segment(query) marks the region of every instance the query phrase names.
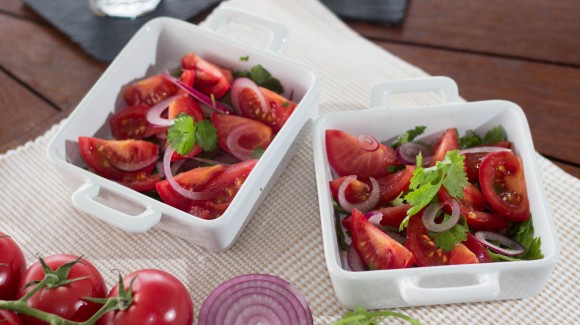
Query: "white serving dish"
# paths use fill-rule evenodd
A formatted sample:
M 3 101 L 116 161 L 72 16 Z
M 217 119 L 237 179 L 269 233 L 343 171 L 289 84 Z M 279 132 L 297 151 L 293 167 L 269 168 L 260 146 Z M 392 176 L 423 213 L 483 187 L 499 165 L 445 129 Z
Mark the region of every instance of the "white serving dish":
M 208 29 L 171 18 L 157 18 L 144 25 L 132 38 L 79 104 L 51 141 L 48 150 L 49 157 L 76 190 L 72 196 L 72 201 L 75 207 L 97 218 L 130 232 L 144 232 L 154 226 L 213 251 L 225 251 L 231 246 L 278 178 L 303 138 L 310 133 L 312 121 L 318 114 L 319 82 L 315 73 L 300 63 L 294 62 L 279 54 L 288 34 L 287 29 L 276 23 L 241 11 L 221 8 L 215 11 L 210 17 Z M 299 103 L 294 113 L 277 135 L 241 188 L 225 213 L 215 220 L 203 220 L 85 170 L 77 148 L 78 136 L 93 136 L 97 134 L 103 138 L 112 138 L 107 121 L 108 116 L 124 103 L 120 93 L 121 87 L 135 80 L 160 73 L 165 69 L 179 66 L 181 57 L 189 51 L 218 64 L 231 68 L 247 70 L 256 64 L 261 64 L 283 83 L 286 89 L 293 91 L 293 99 Z M 263 49 L 248 46 L 227 38 L 221 30 L 231 22 L 240 23 L 251 28 L 260 28 L 271 33 L 270 43 Z M 248 62 L 243 62 L 238 58 L 248 56 Z
M 454 303 L 511 299 L 528 297 L 539 293 L 546 283 L 559 255 L 559 245 L 550 209 L 545 195 L 528 124 L 522 109 L 511 101 L 493 100 L 467 103 L 459 101 L 457 86 L 453 80 L 445 77 L 428 78 L 397 81 L 378 85 L 372 91 L 372 109 L 328 114 L 319 118 L 315 123 L 313 135 L 313 147 L 320 207 L 324 249 L 327 266 L 337 298 L 347 308 L 363 307 L 370 309 Z M 325 130 L 338 129 L 354 134 L 363 133 L 373 135 L 380 141 L 392 140 L 395 136 L 418 125 L 427 125 L 426 135 L 439 132 L 451 127 L 457 127 L 460 133 L 473 129 L 482 133 L 499 124 L 505 128 L 508 138 L 514 143 L 516 152 L 522 159 L 536 237 L 541 236 L 541 249 L 545 257 L 540 260 L 515 262 L 427 267 L 418 267 L 407 269 L 352 272 L 344 264 L 338 247 L 329 182 L 332 178 L 325 147 Z M 390 94 L 417 92 L 422 91 L 438 91 L 443 97 L 444 104 L 427 107 L 390 108 L 385 106 Z

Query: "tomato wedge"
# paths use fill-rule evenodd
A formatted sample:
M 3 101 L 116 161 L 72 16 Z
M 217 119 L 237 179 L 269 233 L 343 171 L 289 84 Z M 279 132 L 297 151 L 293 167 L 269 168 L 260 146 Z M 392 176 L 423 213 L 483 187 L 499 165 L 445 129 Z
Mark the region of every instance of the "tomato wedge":
M 421 219 L 421 213 L 410 217 L 407 229 L 407 241 L 405 245 L 415 256 L 417 266 L 432 266 L 443 265 L 466 264 L 474 264 L 479 262 L 478 257 L 463 244 L 458 244 L 450 251 L 445 251 L 437 246 L 429 236 L 427 231 Z
M 166 130 L 166 127 L 152 125 L 147 119 L 147 112 L 149 111 L 150 107 L 146 105 L 132 105 L 134 106 L 129 106 L 121 111 L 112 115 L 109 121 L 113 137 L 118 140 L 135 139 L 143 139 Z
M 490 209 L 497 215 L 513 222 L 521 222 L 530 219 L 530 210 L 523 168 L 521 160 L 511 150 L 506 152 L 496 152 L 488 154 L 481 162 L 479 172 L 479 179 L 483 195 Z
M 444 134 L 433 146 L 434 158 L 431 164 L 431 167 L 435 165 L 437 161 L 442 161 L 445 157 L 447 151 L 454 150 L 459 150 L 459 144 L 457 134 L 457 130 L 454 128 L 449 128 Z
M 475 236 L 470 233 L 467 233 L 467 239 L 461 243 L 464 245 L 472 252 L 476 255 L 477 258 L 479 263 L 489 263 L 493 262 L 487 250 L 480 241 L 475 238 Z
M 487 156 L 488 152 L 478 152 L 476 153 L 465 153 L 464 167 L 470 183 L 479 183 L 479 166 L 483 157 Z M 499 147 L 509 149 L 513 147 L 512 143 L 508 141 L 503 141 L 492 144 L 484 145 L 486 146 Z
M 211 114 L 211 120 L 217 130 L 217 141 L 219 146 L 227 152 L 231 153 L 241 160 L 245 160 L 252 159 L 254 151 L 258 149 L 265 150 L 270 144 L 274 137 L 274 134 L 269 126 L 261 122 L 246 117 L 217 113 Z
M 390 202 L 399 196 L 403 192 L 407 191 L 409 187 L 411 179 L 416 168 L 416 166 L 412 165 L 407 165 L 403 170 L 378 178 L 377 181 L 379 183 L 380 191 L 380 195 L 379 204 L 386 204 Z
M 348 202 L 354 203 L 358 203 L 366 201 L 369 197 L 371 188 L 369 184 L 362 181 L 358 179 L 355 179 L 346 187 L 345 192 L 345 196 Z M 340 187 L 347 177 L 348 176 L 342 176 L 330 182 L 330 189 L 334 200 L 338 202 L 338 193 Z
M 371 270 L 380 269 L 395 269 L 411 267 L 415 264 L 415 258 L 409 250 L 382 231 L 370 223 L 368 221 L 361 212 L 355 209 L 351 216 L 351 230 L 352 242 L 360 258 Z
M 368 151 L 362 148 L 358 142 L 358 138 L 345 132 L 338 130 L 326 130 L 325 136 L 326 150 L 329 162 L 331 166 L 340 176 L 357 175 L 363 178 L 375 177 L 376 178 L 388 175 L 388 167 L 397 165 L 399 164 L 394 150 L 380 143 L 378 149 L 374 151 Z
M 126 86 L 122 90 L 122 95 L 128 105 L 143 105 L 152 106 L 157 103 L 176 94 L 179 89 L 173 83 L 160 74 L 134 82 Z
M 401 205 L 390 207 L 386 207 L 378 209 L 378 211 L 382 216 L 380 223 L 381 225 L 386 226 L 392 227 L 398 230 L 402 221 L 406 218 L 407 212 L 411 207 L 411 204 L 407 203 Z
M 209 96 L 214 96 L 215 99 L 219 99 L 230 89 L 232 80 L 231 72 L 205 60 L 191 52 L 182 57 L 181 61 L 183 69 L 193 70 L 195 74 L 194 78 L 188 77 L 188 78 L 193 79 L 193 87 L 196 89 Z M 191 82 L 188 80 L 184 82 Z
M 242 115 L 253 119 L 261 121 L 271 127 L 276 134 L 279 131 L 290 117 L 298 105 L 290 100 L 266 88 L 260 87 L 259 88 L 265 98 L 266 104 L 270 112 L 264 113 L 259 101 L 257 95 L 253 90 L 246 88 L 241 91 L 238 99 Z

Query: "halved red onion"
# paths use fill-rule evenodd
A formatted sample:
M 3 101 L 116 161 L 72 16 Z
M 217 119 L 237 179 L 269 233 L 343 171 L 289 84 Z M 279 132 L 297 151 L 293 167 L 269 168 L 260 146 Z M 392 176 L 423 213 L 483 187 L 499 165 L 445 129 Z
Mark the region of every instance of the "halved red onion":
M 460 154 L 473 153 L 486 153 L 499 152 L 512 151 L 511 149 L 502 147 L 488 146 L 482 146 L 478 147 L 474 147 L 465 149 L 459 151 Z
M 313 324 L 313 317 L 309 306 L 306 300 L 299 290 L 292 284 L 276 276 L 265 274 L 248 274 L 235 277 L 221 284 L 213 290 L 203 303 L 199 314 L 198 325 L 214 325 L 229 324 L 233 325 L 258 324 L 285 324 L 289 325 L 300 324 Z
M 166 179 L 169 183 L 172 188 L 181 195 L 189 199 L 194 200 L 207 200 L 212 199 L 215 195 L 215 193 L 209 192 L 200 192 L 190 191 L 180 186 L 174 178 L 171 168 L 171 158 L 175 150 L 168 146 L 167 146 L 164 154 L 163 161 L 163 169 Z
M 347 262 L 350 269 L 355 272 L 366 271 L 370 270 L 369 269 L 365 263 L 363 262 L 355 248 L 354 245 L 350 245 L 348 250 L 347 251 Z
M 422 217 L 422 221 L 426 229 L 430 231 L 437 232 L 442 232 L 451 229 L 459 221 L 460 215 L 460 208 L 459 203 L 453 199 L 449 199 L 441 203 L 435 203 L 431 204 L 427 207 L 423 213 Z M 445 205 L 449 205 L 452 210 L 451 216 L 446 220 L 440 223 L 436 223 L 435 219 L 436 219 L 438 211 L 442 209 Z
M 346 189 L 351 182 L 357 179 L 357 175 L 349 175 L 344 181 L 339 188 L 338 195 L 338 202 L 341 208 L 347 212 L 351 213 L 355 208 L 364 213 L 370 210 L 375 207 L 378 203 L 380 196 L 380 190 L 379 185 L 376 179 L 370 176 L 370 180 L 372 185 L 372 189 L 366 201 L 358 203 L 351 203 L 347 200 L 345 195 Z
M 165 99 L 159 102 L 150 108 L 147 113 L 146 117 L 149 122 L 150 123 L 157 126 L 170 126 L 174 123 L 173 120 L 166 119 L 161 117 L 161 115 L 168 107 L 173 100 L 179 96 L 177 95 Z
M 242 161 L 246 160 L 253 159 L 254 148 L 250 149 L 241 146 L 240 141 L 241 137 L 248 134 L 252 132 L 258 132 L 248 124 L 243 124 L 230 131 L 227 137 L 226 142 L 227 147 L 231 154 Z
M 223 113 L 229 114 L 233 112 L 225 105 L 219 102 L 207 95 L 189 86 L 183 82 L 179 79 L 172 76 L 169 71 L 166 70 L 164 73 L 164 77 L 176 85 L 207 106 L 216 110 Z
M 412 165 L 416 164 L 416 157 L 420 151 L 423 157 L 423 166 L 428 166 L 432 161 L 433 155 L 429 147 L 421 143 L 417 142 L 406 142 L 397 147 L 396 152 L 398 158 L 401 163 L 405 165 Z
M 379 143 L 376 139 L 376 138 L 370 135 L 363 134 L 359 134 L 357 138 L 358 138 L 358 142 L 361 148 L 367 151 L 371 152 L 376 151 L 379 147 Z
M 230 92 L 230 96 L 233 107 L 240 112 L 241 110 L 240 106 L 239 97 L 242 91 L 247 88 L 251 90 L 256 94 L 261 107 L 262 112 L 269 113 L 271 109 L 267 104 L 266 99 L 262 92 L 256 84 L 251 79 L 245 78 L 236 78 L 232 84 Z
M 494 251 L 503 255 L 512 256 L 518 255 L 524 253 L 525 249 L 522 245 L 506 236 L 494 232 L 488 231 L 477 231 L 474 235 L 483 245 L 489 248 Z M 489 239 L 509 248 L 501 247 L 489 242 Z

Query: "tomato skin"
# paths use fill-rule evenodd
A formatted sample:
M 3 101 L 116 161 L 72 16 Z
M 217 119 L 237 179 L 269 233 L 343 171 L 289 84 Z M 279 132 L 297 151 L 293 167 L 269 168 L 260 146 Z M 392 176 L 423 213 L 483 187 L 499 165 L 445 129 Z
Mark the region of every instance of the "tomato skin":
M 227 140 L 230 133 L 240 127 L 248 128 L 245 135 L 241 136 L 238 143 L 243 148 L 252 150 L 258 148 L 266 149 L 270 144 L 274 138 L 274 134 L 271 128 L 267 125 L 259 121 L 245 117 L 218 113 L 211 114 L 211 120 L 217 131 L 217 140 L 219 147 L 230 153 L 233 151 L 228 147 Z
M 454 150 L 459 150 L 459 144 L 457 134 L 457 130 L 454 128 L 449 128 L 443 135 L 433 146 L 434 158 L 431 164 L 431 167 L 435 165 L 437 161 L 442 161 L 445 157 L 447 151 Z
M 412 252 L 416 259 L 417 266 L 432 266 L 443 265 L 466 264 L 473 264 L 478 263 L 478 259 L 476 255 L 468 249 L 465 245 L 461 244 L 456 245 L 451 251 L 445 251 L 437 247 L 434 242 L 430 239 L 421 219 L 421 213 L 410 217 L 407 229 L 407 240 L 405 246 Z
M 21 249 L 14 239 L 3 232 L 0 232 L 0 300 L 14 300 L 17 296 L 19 288 L 19 282 L 23 275 L 26 269 L 26 261 Z
M 227 70 L 207 61 L 196 55 L 190 52 L 183 56 L 181 60 L 183 69 L 193 70 L 195 74 L 194 78 L 189 77 L 189 79 L 193 79 L 193 87 L 196 89 L 209 96 L 213 95 L 215 99 L 220 99 L 231 87 L 231 72 L 226 72 Z
M 164 131 L 168 128 L 164 127 L 152 125 L 147 119 L 147 113 L 151 107 L 144 105 L 135 105 L 133 106 L 129 106 L 121 111 L 116 113 L 110 117 L 109 122 L 113 137 L 118 140 L 135 139 L 143 139 Z
M 359 144 L 358 138 L 345 132 L 338 130 L 326 130 L 325 137 L 326 149 L 328 160 L 331 166 L 340 176 L 357 175 L 363 178 L 375 177 L 376 178 L 388 175 L 388 167 L 398 165 L 398 161 L 394 150 L 380 143 L 379 148 L 372 152 L 364 150 Z
M 157 103 L 176 94 L 179 89 L 174 84 L 162 75 L 160 74 L 137 81 L 122 88 L 122 95 L 128 105 L 141 105 L 152 106 Z
M 382 219 L 381 217 L 380 225 L 387 226 L 399 229 L 401 222 L 406 218 L 407 212 L 411 207 L 412 204 L 406 203 L 401 205 L 392 207 L 386 207 L 378 209 L 378 212 L 382 214 Z
M 371 188 L 369 184 L 358 179 L 355 179 L 346 187 L 345 192 L 345 196 L 348 202 L 354 203 L 358 203 L 363 202 L 367 200 L 370 193 Z M 342 176 L 331 181 L 329 185 L 334 200 L 338 202 L 338 195 L 340 187 L 345 180 L 349 176 Z
M 132 297 L 133 303 L 127 309 L 112 311 L 107 313 L 97 321 L 97 325 L 122 325 L 129 324 L 152 325 L 162 325 L 166 324 L 179 325 L 191 325 L 193 322 L 193 316 L 194 308 L 192 300 L 186 288 L 182 282 L 174 276 L 164 271 L 155 269 L 146 269 L 133 272 L 124 277 L 123 281 L 126 289 L 129 289 L 131 279 L 136 278 L 132 285 L 133 291 Z M 119 292 L 118 283 L 109 292 L 108 297 L 116 297 Z
M 75 264 L 71 269 L 67 279 L 84 278 L 69 283 L 65 285 L 53 288 L 47 288 L 36 293 L 27 301 L 29 306 L 43 311 L 59 315 L 59 316 L 72 321 L 82 322 L 90 318 L 96 311 L 100 309 L 101 304 L 94 303 L 83 299 L 87 297 L 102 298 L 106 297 L 106 285 L 102 276 L 95 266 L 85 259 L 81 258 L 79 263 Z M 19 287 L 22 288 L 28 283 L 32 281 L 39 281 L 43 279 L 45 274 L 39 260 L 30 266 L 26 271 L 20 282 Z M 78 256 L 67 254 L 59 254 L 46 257 L 44 260 L 49 267 L 54 270 L 66 263 L 76 260 Z M 23 322 L 28 325 L 46 324 L 46 323 L 30 316 L 19 315 Z M 22 297 L 34 287 L 29 287 L 20 291 L 18 297 Z
M 415 264 L 415 258 L 409 250 L 392 238 L 369 222 L 359 210 L 355 209 L 351 216 L 351 230 L 352 242 L 357 252 L 361 259 L 371 270 L 378 269 L 395 269 L 411 267 Z
M 476 255 L 477 258 L 479 263 L 489 263 L 493 262 L 487 250 L 475 237 L 475 236 L 470 233 L 467 233 L 467 239 L 461 243 L 464 245 L 472 252 Z
M 465 153 L 464 168 L 466 173 L 468 177 L 469 182 L 474 184 L 479 182 L 479 167 L 482 159 L 487 156 L 488 152 L 480 152 L 476 153 Z M 499 147 L 509 149 L 513 147 L 512 143 L 508 141 L 503 141 L 492 144 L 484 145 L 486 146 Z
M 266 88 L 258 87 L 265 99 L 266 104 L 270 111 L 264 114 L 262 107 L 261 107 L 256 93 L 248 88 L 242 90 L 239 94 L 238 102 L 240 106 L 239 108 L 243 116 L 257 120 L 258 120 L 270 126 L 275 133 L 279 132 L 296 108 L 297 104 L 290 100 Z
M 380 194 L 379 205 L 387 204 L 398 197 L 401 193 L 408 190 L 413 173 L 416 169 L 416 166 L 411 165 L 407 165 L 404 170 L 399 171 L 376 179 L 379 184 L 380 190 Z
M 530 210 L 524 174 L 521 159 L 509 150 L 508 152 L 496 152 L 488 154 L 481 162 L 479 173 L 480 186 L 481 186 L 483 195 L 490 209 L 498 216 L 513 222 L 521 222 L 530 219 Z
M 13 312 L 8 310 L 4 310 L 0 309 L 0 324 L 5 325 L 21 325 L 23 324 L 21 320 L 17 315 L 17 314 Z M 8 299 L 4 299 L 2 300 L 6 300 Z

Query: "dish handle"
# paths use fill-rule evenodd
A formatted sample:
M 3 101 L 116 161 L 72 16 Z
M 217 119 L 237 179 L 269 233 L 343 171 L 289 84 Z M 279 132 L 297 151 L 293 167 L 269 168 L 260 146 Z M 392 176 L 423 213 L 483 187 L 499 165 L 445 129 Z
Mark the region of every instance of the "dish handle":
M 497 272 L 489 272 L 475 275 L 476 283 L 472 285 L 435 287 L 421 287 L 419 277 L 410 277 L 404 278 L 399 281 L 399 288 L 402 299 L 410 305 L 415 306 L 422 305 L 445 304 L 467 302 L 486 301 L 496 299 L 500 292 L 499 275 Z
M 117 227 L 129 232 L 144 232 L 160 222 L 161 216 L 161 212 L 157 210 L 152 206 L 147 206 L 144 212 L 138 215 L 132 215 L 122 212 L 95 200 L 100 191 L 100 186 L 90 181 L 88 181 L 74 192 L 72 196 L 72 201 L 75 206 L 81 210 Z M 120 196 L 125 195 L 121 192 L 110 188 L 109 190 Z
M 442 97 L 443 103 L 459 102 L 458 89 L 457 85 L 452 78 L 441 76 L 436 76 L 432 77 L 428 77 L 411 79 L 399 80 L 381 83 L 374 86 L 371 92 L 371 108 L 385 107 L 389 95 L 417 92 L 437 91 L 440 95 Z
M 252 14 L 241 10 L 229 8 L 221 8 L 213 12 L 209 19 L 207 27 L 215 32 L 222 33 L 225 26 L 232 21 L 234 21 L 257 28 L 266 29 L 271 33 L 271 38 L 269 44 L 265 47 L 269 50 L 275 53 L 280 53 L 287 40 L 289 32 L 287 28 L 274 21 L 261 17 Z

